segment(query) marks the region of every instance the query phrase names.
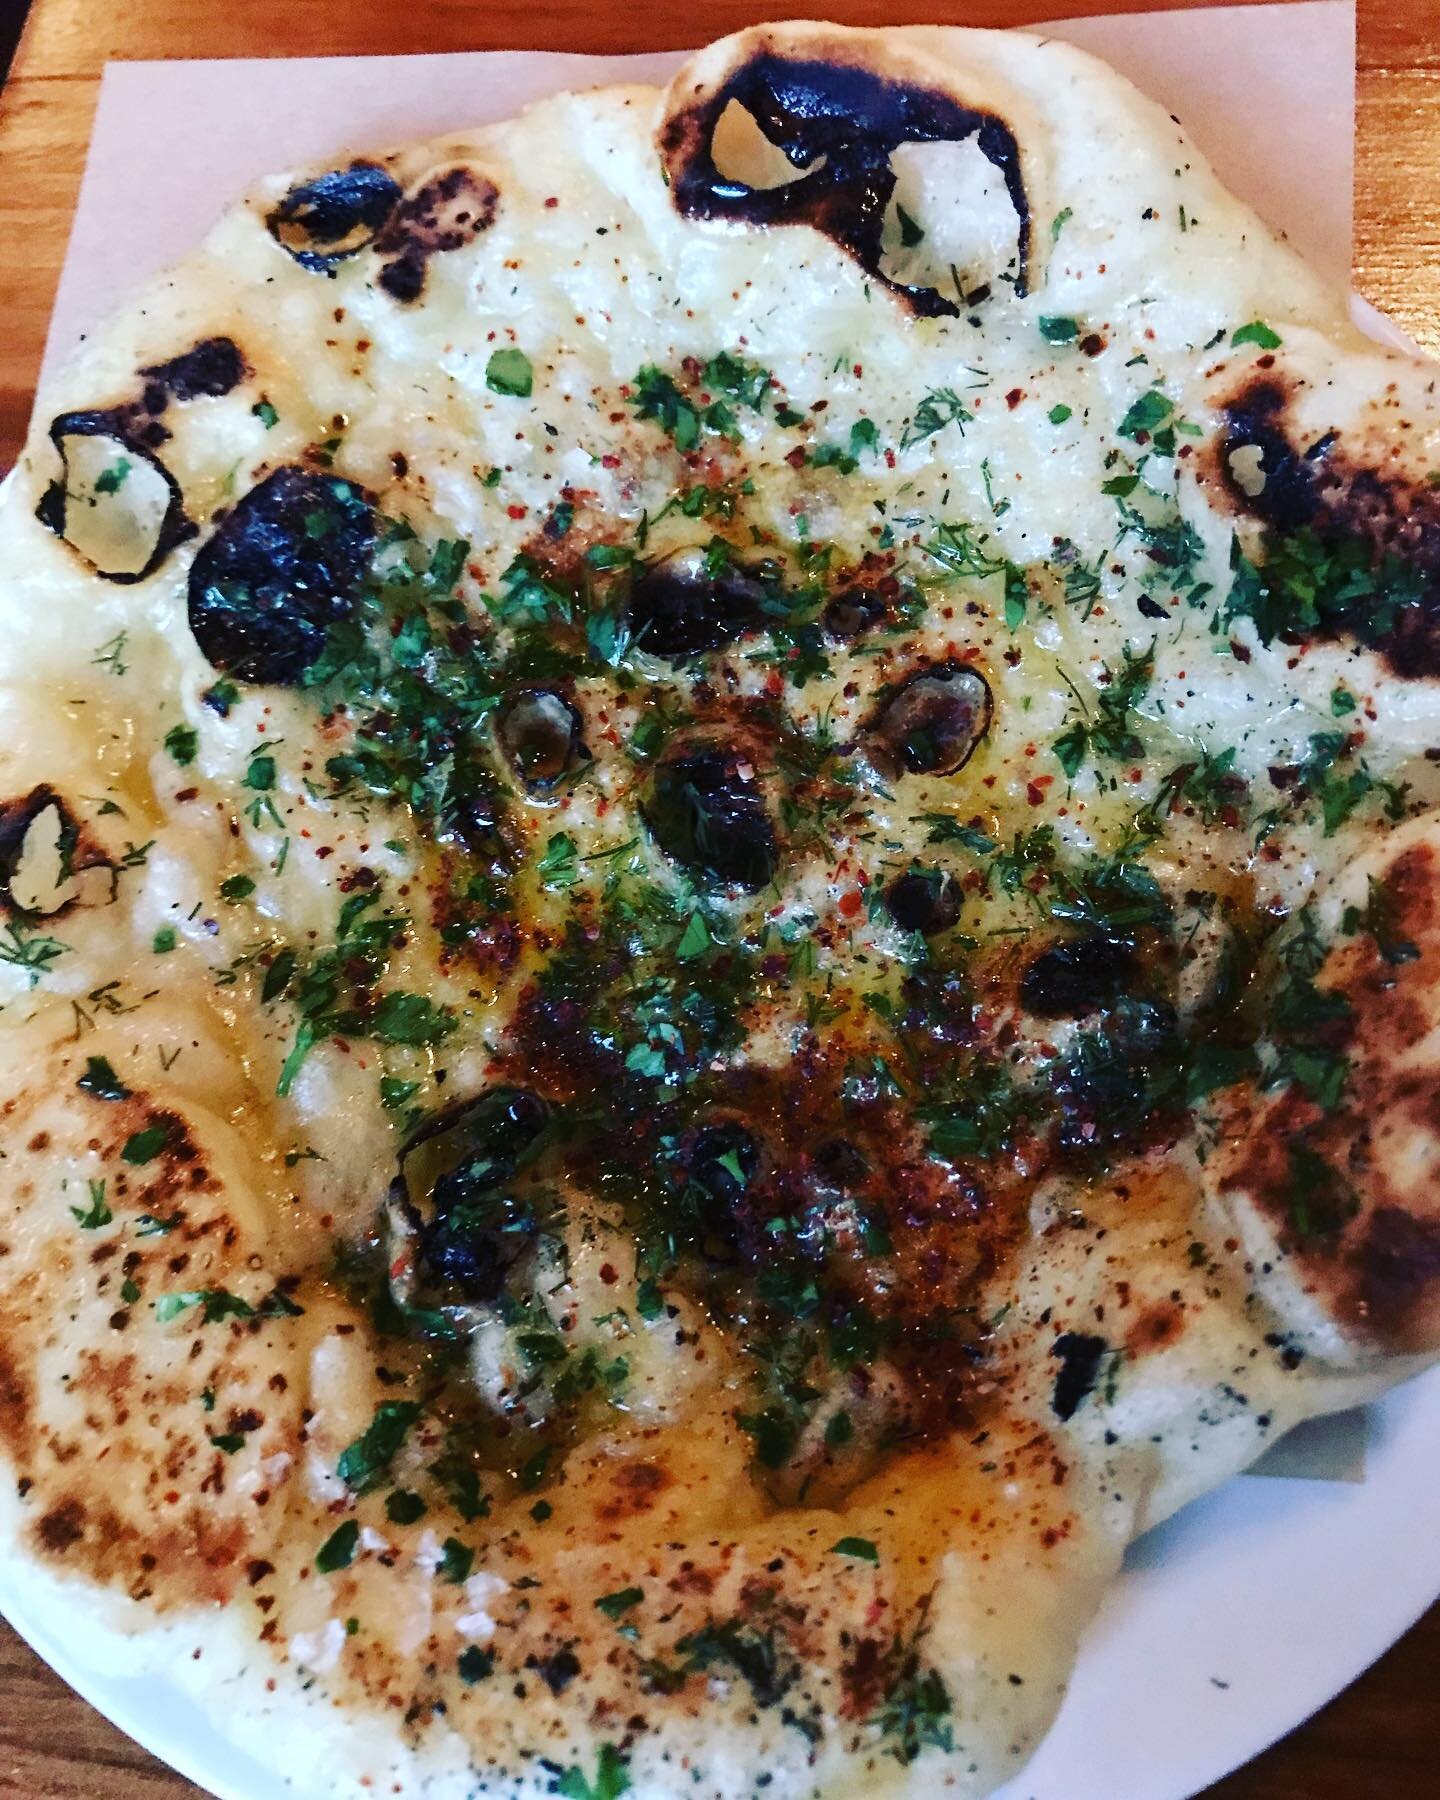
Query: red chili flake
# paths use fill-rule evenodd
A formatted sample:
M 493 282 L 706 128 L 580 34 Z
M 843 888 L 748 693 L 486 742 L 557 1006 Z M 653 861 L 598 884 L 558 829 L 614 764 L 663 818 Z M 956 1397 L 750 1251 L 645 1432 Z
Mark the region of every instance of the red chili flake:
M 1011 411 L 1016 408 L 1024 396 L 1024 390 L 1018 387 L 1009 391 L 1005 396 L 1007 406 Z
M 558 207 L 559 201 L 557 196 L 551 196 L 546 198 L 544 204 L 547 209 L 553 209 Z
M 1047 774 L 1036 777 L 1027 782 L 1027 801 L 1033 806 L 1038 806 L 1044 803 L 1046 789 L 1052 784 L 1054 777 Z
M 601 466 L 607 469 L 617 469 L 620 465 L 620 459 L 618 455 L 614 453 L 605 453 L 601 459 Z
M 859 914 L 863 906 L 863 900 L 858 888 L 853 888 L 839 898 L 837 909 L 843 917 L 852 918 Z
M 511 519 L 520 520 L 526 517 L 528 509 L 525 505 L 518 503 L 511 503 L 507 508 L 508 515 Z

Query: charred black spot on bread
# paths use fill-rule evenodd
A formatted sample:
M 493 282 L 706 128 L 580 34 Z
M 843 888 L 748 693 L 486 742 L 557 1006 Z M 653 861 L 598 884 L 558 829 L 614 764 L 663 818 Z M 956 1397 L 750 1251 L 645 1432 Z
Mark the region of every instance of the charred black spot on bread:
M 759 226 L 805 224 L 822 231 L 921 316 L 958 316 L 962 306 L 932 287 L 904 286 L 883 275 L 881 266 L 883 220 L 897 184 L 890 158 L 902 144 L 973 141 L 1000 173 L 1019 222 L 1016 292 L 1026 294 L 1031 256 L 1031 222 L 1018 142 L 1012 128 L 996 114 L 968 106 L 940 91 L 890 78 L 847 62 L 791 57 L 763 49 L 733 71 L 716 91 L 667 120 L 659 139 L 675 206 L 685 217 L 742 221 Z M 776 187 L 758 188 L 724 176 L 715 162 L 712 139 L 721 116 L 732 102 L 738 103 L 797 171 L 794 179 Z
M 897 927 L 927 938 L 945 932 L 957 923 L 961 912 L 962 896 L 960 887 L 953 877 L 941 869 L 916 867 L 904 872 L 892 882 L 885 892 L 886 908 Z
M 676 663 L 721 647 L 760 627 L 766 616 L 766 589 L 758 579 L 727 558 L 716 567 L 706 552 L 686 549 L 647 566 L 635 576 L 626 608 L 630 632 L 636 649 Z
M 72 878 L 83 871 L 114 866 L 102 848 L 94 842 L 59 793 L 48 784 L 39 784 L 23 796 L 0 804 L 0 908 L 11 912 L 52 917 L 68 910 L 80 898 Z
M 18 1462 L 21 1456 L 29 1453 L 32 1425 L 32 1399 L 30 1386 L 4 1345 L 0 1342 L 0 1443 L 4 1444 L 12 1461 Z M 26 1484 L 22 1482 L 19 1491 L 22 1499 L 26 1490 Z
M 643 818 L 662 850 L 676 862 L 713 882 L 755 893 L 772 881 L 779 856 L 774 829 L 758 777 L 748 761 L 726 746 L 687 747 L 667 757 L 656 771 L 651 790 L 642 807 Z
M 1292 541 L 1319 566 L 1329 556 L 1343 559 L 1342 574 L 1357 578 L 1320 597 L 1321 623 L 1306 634 L 1317 638 L 1352 637 L 1382 652 L 1396 674 L 1412 679 L 1440 675 L 1440 487 L 1403 469 L 1374 467 L 1368 437 L 1329 429 L 1316 434 L 1301 431 L 1295 418 L 1293 381 L 1280 369 L 1253 373 L 1221 406 L 1222 424 L 1213 445 L 1213 474 L 1235 510 L 1260 522 L 1267 530 L 1259 567 Z
M 553 1695 L 561 1695 L 581 1672 L 581 1664 L 573 1649 L 565 1645 L 543 1658 L 533 1657 L 527 1660 L 527 1666 L 532 1666 Z
M 190 349 L 162 363 L 144 368 L 139 372 L 147 384 L 147 403 L 151 388 L 161 389 L 161 406 L 146 405 L 152 413 L 163 409 L 163 400 L 169 398 L 186 403 L 201 397 L 223 397 L 239 385 L 248 372 L 245 361 L 235 343 L 229 337 L 217 336 L 200 341 Z
M 1174 1117 L 1175 1095 L 1163 1079 L 1178 1050 L 1178 1022 L 1174 1007 L 1167 1001 L 1121 994 L 1093 1028 L 1076 1039 L 1068 1052 L 1053 1065 L 1048 1079 L 1055 1110 L 1054 1145 L 1058 1153 L 1081 1162 L 1122 1142 L 1134 1142 L 1163 1129 L 1166 1120 Z
M 442 840 L 458 844 L 474 856 L 493 856 L 503 847 L 501 831 L 503 812 L 498 796 L 490 790 L 487 776 L 477 763 L 456 757 L 460 778 L 457 791 L 451 797 L 439 821 L 438 835 Z
M 378 276 L 379 284 L 395 299 L 405 304 L 416 299 L 422 290 L 430 257 L 461 248 L 475 238 L 493 222 L 500 197 L 494 184 L 461 164 L 434 177 L 399 202 L 373 241 L 374 252 L 385 259 Z
M 882 624 L 888 616 L 888 609 L 884 595 L 875 587 L 862 583 L 844 586 L 831 596 L 820 617 L 821 627 L 827 636 L 838 642 L 848 642 L 865 635 Z
M 418 1228 L 420 1259 L 425 1272 L 435 1280 L 455 1287 L 469 1299 L 488 1302 L 500 1297 L 507 1275 L 539 1229 L 535 1216 L 504 1187 L 537 1149 L 550 1122 L 550 1108 L 530 1090 L 505 1087 L 491 1090 L 430 1119 L 411 1138 L 403 1149 L 391 1197 Z
M 903 773 L 949 775 L 959 771 L 988 732 L 994 710 L 990 686 L 972 664 L 951 660 L 919 668 L 884 700 L 861 733 L 867 757 L 883 777 L 891 779 Z
M 374 515 L 366 497 L 354 483 L 296 467 L 284 467 L 251 490 L 222 521 L 196 557 L 189 579 L 188 615 L 197 644 L 214 667 L 246 682 L 294 685 L 318 658 L 329 628 L 350 615 L 369 566 L 375 535 Z
M 67 832 L 72 848 L 78 833 L 74 822 L 68 815 L 58 794 L 47 784 L 40 784 L 22 798 L 0 803 L 0 887 L 8 901 L 12 881 L 20 866 L 31 827 L 44 812 L 53 806 L 59 811 L 63 832 Z
M 401 186 L 386 170 L 374 163 L 358 160 L 344 168 L 332 170 L 293 186 L 267 217 L 266 224 L 272 236 L 300 266 L 314 272 L 333 276 L 340 263 L 372 243 L 403 196 Z
M 1440 1296 L 1440 1217 L 1425 1217 L 1398 1205 L 1376 1208 L 1359 1251 L 1360 1296 L 1372 1320 L 1390 1337 L 1404 1342 L 1411 1315 L 1420 1312 L 1428 1299 L 1434 1307 L 1436 1296 Z
M 1026 1011 L 1038 1018 L 1051 1019 L 1081 1017 L 1114 1002 L 1135 973 L 1135 948 L 1130 942 L 1095 933 L 1052 945 L 1033 959 L 1021 980 L 1020 999 Z
M 702 1126 L 682 1148 L 684 1183 L 681 1196 L 682 1211 L 699 1250 L 708 1261 L 722 1263 L 736 1260 L 742 1236 L 738 1214 L 761 1168 L 762 1154 L 759 1142 L 747 1126 L 737 1120 L 722 1120 Z
M 64 1555 L 84 1538 L 87 1514 L 84 1504 L 78 1498 L 70 1497 L 57 1504 L 39 1520 L 35 1530 L 39 1545 L 46 1551 L 57 1556 Z
M 816 1188 L 831 1193 L 842 1194 L 859 1192 L 871 1178 L 872 1168 L 862 1151 L 846 1137 L 828 1137 L 815 1146 L 808 1157 L 808 1171 Z
M 1057 1338 L 1051 1349 L 1052 1357 L 1059 1359 L 1062 1366 L 1055 1379 L 1052 1394 L 1052 1410 L 1061 1421 L 1069 1421 L 1096 1384 L 1102 1360 L 1110 1349 L 1104 1338 L 1090 1334 L 1067 1332 Z
M 1312 523 L 1320 506 L 1319 467 L 1334 445 L 1336 435 L 1330 432 L 1304 451 L 1293 444 L 1285 428 L 1286 391 L 1277 380 L 1256 380 L 1225 408 L 1221 439 L 1221 473 L 1227 487 L 1248 511 L 1279 531 L 1291 531 Z M 1237 459 L 1250 452 L 1251 471 L 1243 475 Z
M 531 794 L 546 794 L 590 756 L 583 741 L 583 722 L 577 709 L 563 693 L 549 689 L 526 688 L 507 695 L 495 715 L 496 742 L 520 784 Z
M 139 583 L 155 571 L 175 547 L 194 535 L 196 528 L 185 513 L 183 493 L 176 479 L 155 454 L 152 443 L 170 435 L 157 422 L 149 421 L 142 406 L 124 405 L 111 408 L 64 413 L 53 420 L 48 434 L 61 462 L 61 476 L 47 487 L 36 508 L 36 518 L 70 546 L 102 578 L 120 584 Z M 143 465 L 163 484 L 164 503 L 138 538 L 126 560 L 135 566 L 122 566 L 119 553 L 100 560 L 80 509 L 122 509 L 127 503 L 122 492 L 136 465 Z M 107 466 L 85 490 L 72 466 L 73 444 L 107 442 Z M 76 540 L 76 533 L 92 545 L 89 555 Z

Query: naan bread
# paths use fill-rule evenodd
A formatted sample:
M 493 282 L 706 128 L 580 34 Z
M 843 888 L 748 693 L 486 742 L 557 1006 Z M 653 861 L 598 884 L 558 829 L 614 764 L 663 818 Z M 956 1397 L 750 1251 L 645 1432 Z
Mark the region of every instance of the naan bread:
M 1027 35 L 790 24 L 733 36 L 690 59 L 671 85 L 556 97 L 501 127 L 272 180 L 89 344 L 51 391 L 0 502 L 0 985 L 0 1431 L 12 1576 L 135 1637 L 121 1655 L 187 1683 L 281 1783 L 345 1794 L 984 1795 L 1023 1762 L 1055 1714 L 1085 1626 L 1133 1537 L 1248 1463 L 1296 1421 L 1378 1395 L 1440 1348 L 1437 1104 L 1440 425 L 1432 369 L 1369 347 L 1334 296 L 1217 183 L 1175 123 L 1091 58 Z

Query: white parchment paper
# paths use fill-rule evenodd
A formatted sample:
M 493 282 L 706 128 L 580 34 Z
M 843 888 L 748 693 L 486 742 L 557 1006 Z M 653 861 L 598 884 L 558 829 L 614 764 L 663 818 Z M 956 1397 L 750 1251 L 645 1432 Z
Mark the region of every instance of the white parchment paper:
M 104 72 L 83 181 L 48 338 L 42 378 L 136 283 L 192 249 L 219 212 L 258 178 L 273 171 L 502 119 L 549 92 L 621 82 L 662 82 L 683 58 L 683 52 L 614 56 L 482 51 L 464 54 L 340 58 L 108 63 Z M 1354 119 L 1354 0 L 1307 0 L 1304 4 L 1240 6 L 1082 19 L 1032 27 L 1104 57 L 1180 118 L 1226 182 L 1336 282 L 1348 286 L 1351 268 Z
M 462 54 L 303 59 L 119 62 L 105 68 L 79 199 L 47 341 L 41 382 L 134 285 L 193 249 L 222 209 L 268 172 L 499 120 L 551 92 L 623 82 L 664 82 L 684 52 L 620 56 L 481 51 Z M 1032 28 L 1104 57 L 1181 120 L 1227 184 L 1339 285 L 1348 287 L 1352 268 L 1355 0 L 1307 0 L 1302 4 L 1234 6 L 1038 23 Z M 1266 1454 L 1257 1472 L 1350 1480 L 1363 1479 L 1365 1423 L 1362 1413 L 1313 1422 Z

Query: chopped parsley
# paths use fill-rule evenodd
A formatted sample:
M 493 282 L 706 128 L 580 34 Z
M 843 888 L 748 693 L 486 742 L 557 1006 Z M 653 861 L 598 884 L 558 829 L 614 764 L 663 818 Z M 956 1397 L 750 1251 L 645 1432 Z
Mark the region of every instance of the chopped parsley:
M 311 1049 L 326 1037 L 369 1038 L 385 1043 L 428 1048 L 441 1042 L 455 1030 L 454 1014 L 425 995 L 395 990 L 376 992 L 398 943 L 403 943 L 409 917 L 379 910 L 380 894 L 373 888 L 350 895 L 341 908 L 333 946 L 313 953 L 303 962 L 292 948 L 281 952 L 271 965 L 262 988 L 262 999 L 290 998 L 299 1013 L 296 1034 L 280 1074 L 276 1092 L 287 1096 Z
M 118 492 L 128 479 L 133 466 L 129 458 L 120 457 L 115 463 L 100 473 L 96 478 L 94 484 L 94 491 L 98 494 L 110 495 Z
M 198 733 L 194 728 L 185 724 L 176 724 L 167 732 L 163 741 L 165 750 L 180 767 L 189 766 L 194 762 L 198 748 Z
M 607 1742 L 600 1746 L 593 1780 L 587 1777 L 578 1766 L 573 1766 L 562 1773 L 555 1791 L 564 1800 L 618 1800 L 631 1788 L 627 1759 L 611 1744 Z
M 159 1121 L 130 1135 L 121 1149 L 122 1160 L 134 1166 L 143 1166 L 156 1158 L 165 1148 L 170 1141 L 173 1127 L 169 1122 Z
M 597 1598 L 594 1605 L 610 1619 L 617 1620 L 642 1601 L 644 1597 L 643 1590 L 638 1587 L 630 1587 Z
M 79 1078 L 76 1085 L 83 1091 L 98 1099 L 109 1101 L 119 1101 L 129 1098 L 132 1092 L 118 1076 L 107 1059 L 102 1056 L 91 1056 L 87 1058 L 85 1071 Z
M 700 373 L 701 392 L 719 393 L 727 397 L 705 401 L 682 390 L 673 377 L 651 364 L 641 368 L 634 379 L 630 401 L 640 419 L 656 421 L 682 453 L 696 449 L 705 431 L 736 443 L 742 437 L 734 409 L 737 404 L 759 411 L 772 379 L 767 371 L 724 352 L 707 361 Z
M 403 1401 L 383 1401 L 378 1406 L 370 1425 L 362 1435 L 345 1448 L 337 1462 L 337 1475 L 357 1494 L 367 1493 L 382 1480 L 422 1410 L 418 1403 Z
M 438 1571 L 442 1579 L 452 1585 L 462 1585 L 470 1575 L 474 1560 L 474 1550 L 451 1535 L 446 1538 L 442 1546 L 442 1556 Z
M 354 1519 L 348 1519 L 338 1526 L 317 1552 L 315 1559 L 315 1568 L 323 1574 L 335 1573 L 349 1567 L 353 1562 L 359 1542 L 359 1525 Z
M 0 930 L 0 962 L 18 968 L 25 973 L 30 989 L 36 987 L 53 963 L 72 948 L 52 936 L 42 933 L 28 934 L 20 924 L 12 922 Z
M 1346 631 L 1372 646 L 1394 630 L 1401 612 L 1420 603 L 1426 590 L 1422 573 L 1392 554 L 1376 559 L 1369 546 L 1357 537 L 1320 534 L 1307 526 L 1290 534 L 1265 533 L 1260 561 L 1252 561 L 1235 539 L 1231 553 L 1232 586 L 1221 619 L 1225 627 L 1241 616 L 1250 619 L 1262 644 L 1269 645 L 1278 637 L 1297 638 Z
M 462 1681 L 468 1686 L 473 1686 L 493 1673 L 496 1659 L 494 1651 L 471 1645 L 461 1652 L 457 1660 L 457 1671 Z
M 1253 344 L 1266 351 L 1281 347 L 1282 339 L 1271 327 L 1259 320 L 1254 320 L 1236 329 L 1231 338 L 1231 347 L 1240 347 L 1247 344 Z
M 104 1179 L 90 1179 L 88 1183 L 89 1203 L 86 1207 L 71 1206 L 70 1210 L 78 1225 L 84 1230 L 96 1230 L 112 1222 L 113 1214 L 106 1200 L 106 1183 Z
M 529 358 L 519 348 L 505 347 L 494 351 L 488 359 L 485 378 L 487 387 L 501 396 L 527 398 L 533 393 L 533 369 Z
M 892 1655 L 898 1666 L 875 1720 L 886 1751 L 904 1766 L 910 1765 L 929 1747 L 948 1753 L 954 1750 L 952 1719 L 953 1706 L 946 1684 L 936 1668 L 922 1665 L 917 1647 L 903 1648 L 897 1640 Z
M 852 1536 L 843 1537 L 830 1547 L 832 1553 L 874 1564 L 879 1563 L 879 1553 L 874 1543 L 868 1539 Z
M 975 529 L 964 523 L 941 523 L 924 546 L 926 553 L 952 576 L 981 579 L 1000 574 L 1003 578 L 1003 604 L 1006 627 L 1015 631 L 1026 617 L 1029 597 L 1029 582 L 1025 570 L 1003 556 L 991 556 L 982 548 L 988 534 L 976 536 Z
M 1085 761 L 1087 750 L 1109 760 L 1133 761 L 1143 755 L 1144 747 L 1131 722 L 1136 705 L 1148 690 L 1154 671 L 1154 643 L 1147 651 L 1137 655 L 1124 645 L 1122 667 L 1117 671 L 1104 670 L 1109 682 L 1098 690 L 1094 717 L 1073 722 L 1051 745 L 1067 777 L 1073 779 Z
M 972 422 L 974 415 L 952 389 L 940 388 L 927 393 L 919 403 L 900 441 L 900 450 L 905 450 L 934 436 L 951 424 L 955 425 L 963 432 L 964 426 Z
M 161 1324 L 170 1322 L 197 1306 L 201 1308 L 201 1323 L 219 1323 L 229 1319 L 245 1320 L 254 1318 L 267 1319 L 298 1316 L 304 1311 L 277 1288 L 257 1308 L 224 1289 L 206 1289 L 163 1295 L 154 1304 L 156 1318 Z

